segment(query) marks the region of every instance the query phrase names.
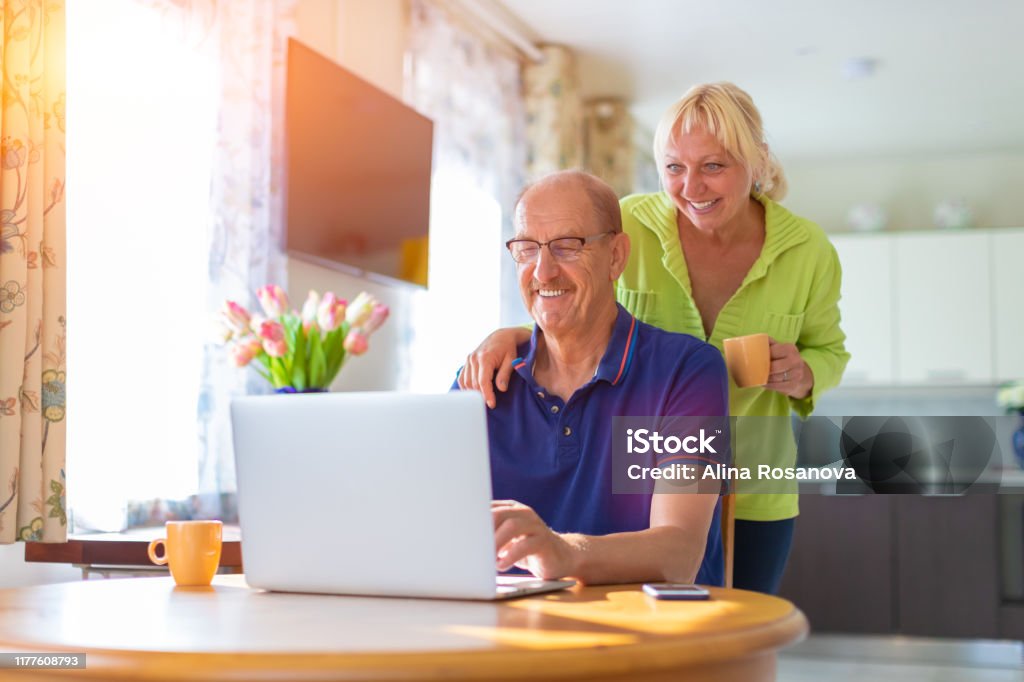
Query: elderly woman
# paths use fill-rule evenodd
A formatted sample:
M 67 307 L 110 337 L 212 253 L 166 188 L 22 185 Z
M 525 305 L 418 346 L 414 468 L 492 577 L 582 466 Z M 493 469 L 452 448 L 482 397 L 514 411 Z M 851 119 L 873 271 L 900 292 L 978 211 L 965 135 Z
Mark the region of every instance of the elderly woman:
M 755 470 L 760 463 L 782 468 L 795 466 L 796 447 L 789 419 L 791 410 L 804 417 L 811 413 L 816 397 L 838 383 L 848 360 L 838 307 L 841 273 L 837 255 L 821 228 L 776 204 L 786 193 L 783 171 L 765 143 L 760 114 L 747 93 L 729 82 L 694 86 L 664 114 L 655 134 L 654 151 L 664 191 L 625 197 L 620 203 L 624 228 L 632 242 L 631 258 L 617 285 L 618 301 L 640 320 L 673 331 L 695 335 L 721 350 L 725 338 L 763 332 L 770 334 L 771 374 L 764 386 L 743 388 L 730 384 L 730 414 L 740 418 L 734 436 L 735 465 Z M 796 481 L 759 481 L 755 480 L 740 487 L 735 506 L 734 587 L 776 593 L 787 559 L 798 509 Z M 492 407 L 496 402 L 492 379 L 499 390 L 505 390 L 516 347 L 529 333 L 522 329 L 506 329 L 493 333 L 468 359 L 459 381 L 464 388 L 479 388 Z

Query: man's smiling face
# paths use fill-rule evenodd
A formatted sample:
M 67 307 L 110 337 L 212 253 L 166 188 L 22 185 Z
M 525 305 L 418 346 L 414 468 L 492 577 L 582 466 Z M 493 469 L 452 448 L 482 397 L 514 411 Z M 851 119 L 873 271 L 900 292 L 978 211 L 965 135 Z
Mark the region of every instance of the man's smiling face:
M 531 316 L 546 334 L 559 336 L 592 328 L 607 306 L 614 305 L 613 283 L 622 268 L 616 267 L 617 259 L 621 259 L 617 240 L 626 238 L 621 234 L 612 234 L 587 243 L 574 259 L 557 258 L 547 246 L 541 248 L 535 259 L 517 265 L 520 288 L 524 303 Z M 587 192 L 577 183 L 560 182 L 535 186 L 523 196 L 516 209 L 517 239 L 528 239 L 543 243 L 566 237 L 589 237 L 603 233 L 608 229 L 599 223 Z

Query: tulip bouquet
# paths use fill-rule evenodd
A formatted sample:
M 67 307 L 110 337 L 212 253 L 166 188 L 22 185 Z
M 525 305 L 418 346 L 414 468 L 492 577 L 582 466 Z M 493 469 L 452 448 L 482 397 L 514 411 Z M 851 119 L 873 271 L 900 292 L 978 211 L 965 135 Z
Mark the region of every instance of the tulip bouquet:
M 322 297 L 316 292 L 310 291 L 301 311 L 290 310 L 286 294 L 278 285 L 267 285 L 256 292 L 264 314 L 251 313 L 236 302 L 226 301 L 220 313 L 224 341 L 229 343 L 231 358 L 237 367 L 246 367 L 255 360 L 260 364 L 255 368 L 279 392 L 325 391 L 340 370 L 348 355 L 360 355 L 368 349 L 368 337 L 381 326 L 389 315 L 389 308 L 365 292 L 359 294 L 350 304 L 327 291 Z

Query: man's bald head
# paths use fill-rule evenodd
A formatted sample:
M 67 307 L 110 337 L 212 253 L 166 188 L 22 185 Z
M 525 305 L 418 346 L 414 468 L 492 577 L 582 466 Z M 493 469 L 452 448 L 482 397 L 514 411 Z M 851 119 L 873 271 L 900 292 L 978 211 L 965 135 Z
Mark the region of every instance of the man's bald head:
M 515 205 L 515 221 L 517 226 L 521 227 L 521 215 L 527 203 L 533 198 L 555 188 L 570 191 L 578 191 L 585 194 L 599 226 L 616 234 L 622 232 L 622 221 L 618 199 L 613 189 L 600 178 L 580 170 L 565 170 L 549 174 L 530 184 L 522 191 Z

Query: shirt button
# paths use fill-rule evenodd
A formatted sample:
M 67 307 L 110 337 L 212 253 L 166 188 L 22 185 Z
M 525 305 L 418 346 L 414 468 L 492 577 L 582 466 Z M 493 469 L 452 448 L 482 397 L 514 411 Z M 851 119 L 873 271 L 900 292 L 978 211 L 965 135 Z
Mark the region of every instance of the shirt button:
M 537 392 L 537 394 L 536 394 L 538 398 L 543 399 L 545 398 L 545 394 L 542 392 Z
M 572 434 L 572 430 L 570 427 L 566 426 L 563 431 L 564 436 L 569 436 Z
M 551 413 L 556 415 L 559 411 L 559 407 L 556 405 L 552 405 L 550 409 Z

